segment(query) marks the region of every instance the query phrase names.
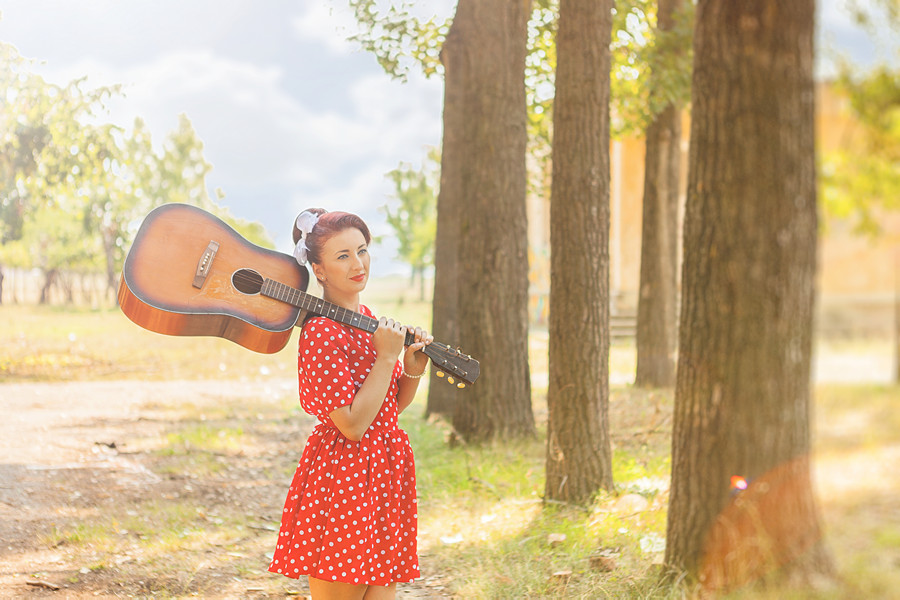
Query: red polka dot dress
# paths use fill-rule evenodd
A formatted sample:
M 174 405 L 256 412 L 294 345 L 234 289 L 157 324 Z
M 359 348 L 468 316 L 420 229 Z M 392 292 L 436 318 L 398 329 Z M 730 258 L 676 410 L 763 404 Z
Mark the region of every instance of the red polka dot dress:
M 344 326 L 324 316 L 306 321 L 300 338 L 298 364 L 300 401 L 304 410 L 320 420 L 306 444 L 285 501 L 277 544 L 269 570 L 293 578 L 309 575 L 322 580 L 383 586 L 395 582 L 409 582 L 419 576 L 416 542 L 417 528 L 417 505 L 414 458 L 407 434 L 398 428 L 397 383 L 402 371 L 400 361 L 395 366 L 388 393 L 376 418 L 359 442 L 352 441 L 342 435 L 328 416 L 333 410 L 350 404 L 376 360 L 371 334 Z M 373 317 L 367 307 L 361 306 L 360 313 Z

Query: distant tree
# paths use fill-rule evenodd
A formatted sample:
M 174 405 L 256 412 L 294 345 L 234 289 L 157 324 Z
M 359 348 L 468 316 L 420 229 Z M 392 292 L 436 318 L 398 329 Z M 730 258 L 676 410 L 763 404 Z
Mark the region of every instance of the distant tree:
M 59 87 L 30 72 L 31 62 L 23 59 L 11 45 L 0 43 L 0 172 L 0 263 L 26 268 L 40 268 L 45 274 L 44 302 L 61 271 L 76 269 L 83 272 L 105 272 L 110 298 L 114 298 L 122 263 L 142 217 L 151 209 L 165 202 L 187 202 L 218 214 L 255 243 L 271 246 L 271 240 L 259 224 L 242 222 L 210 199 L 204 182 L 212 166 L 203 157 L 203 145 L 185 114 L 180 116 L 178 128 L 167 137 L 160 153 L 154 150 L 149 133 L 141 120 L 136 120 L 132 130 L 101 122 L 105 100 L 118 93 L 118 87 L 87 88 L 82 78 Z M 48 238 L 50 231 L 55 233 L 55 241 Z
M 840 148 L 825 155 L 822 160 L 822 190 L 824 214 L 828 217 L 852 221 L 858 233 L 876 238 L 884 236 L 881 217 L 884 213 L 900 210 L 900 171 L 897 167 L 900 156 L 900 70 L 890 61 L 885 61 L 872 68 L 862 68 L 847 58 L 838 58 L 839 72 L 835 87 L 850 100 L 851 110 L 859 125 Z M 871 2 L 852 0 L 846 6 L 853 21 L 862 26 L 874 41 L 878 52 L 887 56 L 896 51 L 896 40 L 900 30 L 900 3 L 896 0 L 875 0 Z M 896 316 L 894 329 L 895 381 L 900 383 L 900 274 L 895 284 L 894 312 Z M 895 271 L 900 273 L 900 250 L 895 257 Z
M 382 208 L 399 244 L 398 257 L 411 266 L 413 283 L 418 277 L 420 299 L 425 300 L 425 279 L 426 269 L 434 264 L 434 249 L 436 222 L 437 182 L 434 178 L 439 177 L 440 163 L 440 155 L 436 148 L 431 150 L 421 170 L 415 170 L 410 164 L 402 164 L 388 174 L 395 186 L 395 198 L 399 201 L 396 206 L 386 205 Z
M 227 211 L 213 202 L 207 191 L 206 178 L 212 167 L 204 157 L 203 145 L 186 114 L 178 118 L 178 127 L 167 136 L 159 154 L 154 150 L 149 132 L 141 119 L 136 119 L 131 131 L 110 126 L 94 128 L 96 141 L 88 146 L 99 150 L 84 157 L 81 177 L 76 193 L 86 200 L 84 219 L 87 230 L 99 237 L 99 245 L 102 249 L 108 289 L 113 295 L 118 285 L 119 273 L 134 233 L 134 226 L 152 209 L 167 202 L 180 202 L 197 206 L 233 221 Z
M 73 211 L 58 203 L 40 205 L 32 218 L 24 223 L 22 237 L 11 244 L 20 246 L 31 257 L 30 266 L 41 271 L 43 279 L 39 300 L 40 304 L 50 303 L 51 289 L 59 283 L 64 273 L 71 272 L 97 272 L 102 254 L 97 247 L 98 237 L 85 234 L 84 222 L 72 218 Z M 72 302 L 71 293 L 65 300 Z
M 12 45 L 0 41 L 0 272 L 4 262 L 19 262 L 30 254 L 3 247 L 22 240 L 29 222 L 39 217 L 44 225 L 57 222 L 60 211 L 69 211 L 69 221 L 81 226 L 83 216 L 77 211 L 83 203 L 67 201 L 60 192 L 63 188 L 76 186 L 85 179 L 84 172 L 85 156 L 103 157 L 103 149 L 95 143 L 97 128 L 88 124 L 102 110 L 104 101 L 117 92 L 116 87 L 103 87 L 91 90 L 84 89 L 83 80 L 75 80 L 64 86 L 55 85 L 30 72 L 32 61 L 23 58 Z M 57 242 L 49 246 L 40 243 L 53 257 L 35 256 L 37 266 L 45 271 L 45 281 L 55 282 L 57 269 L 68 262 L 60 256 L 62 250 Z M 84 250 L 80 245 L 71 249 L 72 256 L 80 256 Z
M 900 71 L 883 64 L 867 72 L 860 73 L 849 64 L 843 64 L 836 88 L 849 99 L 852 112 L 859 126 L 855 130 L 855 134 L 846 144 L 823 157 L 823 207 L 827 216 L 851 221 L 859 234 L 875 238 L 883 238 L 882 215 L 900 210 L 900 129 Z M 900 383 L 900 251 L 895 258 L 898 281 L 895 285 L 895 326 L 894 330 L 895 364 L 894 380 Z M 900 20 L 896 28 L 900 31 Z
M 815 281 L 817 228 L 813 61 L 814 0 L 739 2 L 728 0 L 701 0 L 697 4 L 692 95 L 691 149 L 684 234 L 683 292 L 672 448 L 672 476 L 665 561 L 671 569 L 684 571 L 708 590 L 727 590 L 776 572 L 793 576 L 831 574 L 831 564 L 822 540 L 822 530 L 810 479 L 810 368 Z
M 824 157 L 823 191 L 824 199 L 823 206 L 827 215 L 853 220 L 858 232 L 878 236 L 881 232 L 880 213 L 900 210 L 900 171 L 896 168 L 900 160 L 900 72 L 884 64 L 862 74 L 845 63 L 836 84 L 837 91 L 848 98 L 851 111 L 859 126 L 847 144 Z
M 553 172 L 551 202 L 551 249 L 549 339 L 548 431 L 545 498 L 581 504 L 589 503 L 600 487 L 611 491 L 613 483 L 608 417 L 609 387 L 608 367 L 609 359 L 609 137 L 610 49 L 613 0 L 561 0 L 557 41 L 558 58 L 553 119 Z
M 682 97 L 689 93 L 689 73 L 690 11 L 684 11 L 682 0 L 658 0 L 657 30 L 653 38 L 653 51 L 649 60 L 651 120 L 646 130 L 644 181 L 642 208 L 641 259 L 636 340 L 637 359 L 635 385 L 643 387 L 665 387 L 674 385 L 677 338 L 677 320 L 676 313 L 678 282 L 677 265 L 679 233 L 678 219 L 681 173 L 681 139 Z

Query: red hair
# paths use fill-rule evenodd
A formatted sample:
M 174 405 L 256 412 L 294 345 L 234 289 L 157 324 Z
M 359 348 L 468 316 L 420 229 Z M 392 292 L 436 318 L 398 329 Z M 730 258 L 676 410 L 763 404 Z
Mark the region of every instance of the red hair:
M 305 241 L 307 249 L 307 260 L 311 263 L 320 264 L 322 247 L 333 236 L 349 228 L 356 228 L 362 233 L 367 244 L 371 243 L 371 234 L 365 222 L 357 215 L 350 213 L 338 211 L 329 212 L 320 208 L 312 208 L 302 212 L 309 212 L 317 215 L 319 219 L 308 235 Z M 295 244 L 299 241 L 301 233 L 297 227 L 295 218 L 292 236 Z

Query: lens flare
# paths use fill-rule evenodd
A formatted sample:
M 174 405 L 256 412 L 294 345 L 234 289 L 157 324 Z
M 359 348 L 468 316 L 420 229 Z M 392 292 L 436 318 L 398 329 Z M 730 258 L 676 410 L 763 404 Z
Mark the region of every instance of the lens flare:
M 748 486 L 748 482 L 745 478 L 741 476 L 736 475 L 731 477 L 731 490 L 746 490 Z

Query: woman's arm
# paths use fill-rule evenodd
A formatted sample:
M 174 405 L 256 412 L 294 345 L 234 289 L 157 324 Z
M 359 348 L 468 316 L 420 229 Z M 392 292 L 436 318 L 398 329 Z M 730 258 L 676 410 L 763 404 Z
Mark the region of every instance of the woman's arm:
M 419 378 L 410 378 L 402 375 L 398 382 L 398 395 L 397 399 L 398 407 L 398 412 L 401 413 L 411 404 L 414 399 L 419 383 Z
M 415 342 L 409 346 L 404 354 L 404 374 L 398 381 L 398 395 L 397 400 L 399 413 L 406 409 L 414 400 L 421 376 L 426 370 L 429 358 L 420 350 L 433 341 L 433 336 L 428 335 L 427 331 L 420 328 L 415 328 Z
M 398 355 L 403 348 L 405 337 L 405 329 L 398 323 L 382 317 L 379 321 L 379 325 L 373 336 L 376 358 L 371 370 L 356 394 L 351 404 L 334 410 L 328 415 L 344 436 L 354 441 L 360 441 L 377 415 L 387 394 Z

